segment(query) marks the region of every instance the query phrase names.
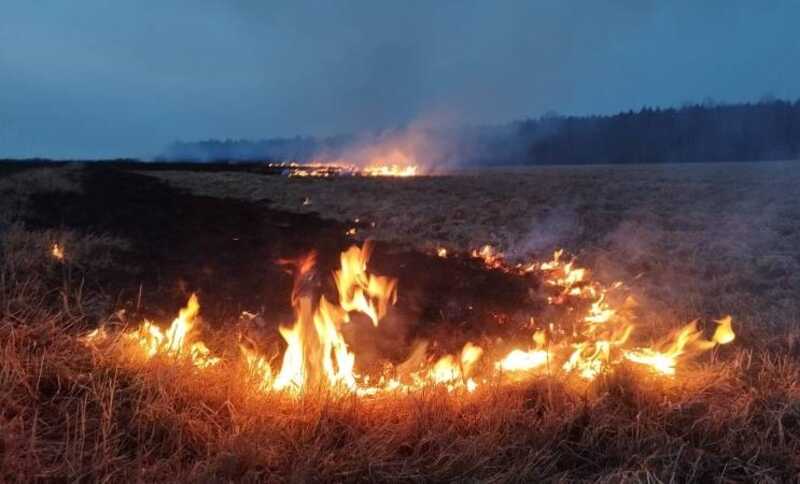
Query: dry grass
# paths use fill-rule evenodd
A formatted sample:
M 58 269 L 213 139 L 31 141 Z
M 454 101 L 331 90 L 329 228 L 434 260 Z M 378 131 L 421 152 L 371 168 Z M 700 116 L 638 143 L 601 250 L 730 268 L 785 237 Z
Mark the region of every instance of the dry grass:
M 483 387 L 473 395 L 453 396 L 437 390 L 398 398 L 366 400 L 314 393 L 297 400 L 259 393 L 235 357 L 235 342 L 225 333 L 208 335 L 210 345 L 227 357 L 222 366 L 201 371 L 163 359 L 140 366 L 85 348 L 77 338 L 97 323 L 98 315 L 113 310 L 69 277 L 70 265 L 87 267 L 119 241 L 70 233 L 71 259 L 64 264 L 53 259 L 46 250 L 56 233 L 28 231 L 18 225 L 2 234 L 0 293 L 0 481 L 64 480 L 121 481 L 317 481 L 645 482 L 730 481 L 787 482 L 800 476 L 800 334 L 791 326 L 768 338 L 753 338 L 771 329 L 766 320 L 746 319 L 742 341 L 707 354 L 675 379 L 657 378 L 626 366 L 591 383 L 544 377 L 522 384 Z M 749 229 L 745 247 L 736 246 L 740 233 L 695 225 L 740 215 L 750 222 L 764 209 L 725 208 L 737 195 L 715 193 L 716 201 L 641 198 L 638 209 L 615 208 L 615 191 L 609 188 L 600 202 L 588 194 L 580 198 L 594 210 L 609 202 L 608 211 L 630 222 L 632 214 L 653 209 L 648 238 L 618 223 L 596 237 L 583 233 L 603 216 L 575 208 L 582 232 L 575 239 L 588 245 L 584 256 L 610 264 L 627 253 L 633 265 L 640 257 L 655 267 L 652 271 L 684 271 L 691 261 L 709 285 L 738 268 L 755 278 L 751 249 L 766 248 L 768 257 L 798 249 L 786 246 L 796 234 L 763 238 Z M 353 180 L 297 184 L 281 179 L 229 175 L 241 185 L 282 184 L 308 196 L 364 183 L 364 191 L 383 191 L 382 199 L 409 197 L 408 204 L 396 212 L 409 218 L 415 189 L 426 202 L 422 187 L 485 186 L 486 178 L 414 180 L 408 185 Z M 746 313 L 749 303 L 767 305 L 775 287 L 746 291 L 733 285 L 741 305 L 729 309 Z M 697 294 L 683 293 L 684 312 L 699 307 L 711 312 L 730 301 L 709 301 L 704 288 Z M 650 251 L 672 243 L 694 248 L 694 255 L 678 262 Z M 797 208 L 791 194 L 774 190 L 773 210 L 790 217 Z M 527 173 L 528 186 L 549 187 L 564 175 L 553 172 L 543 181 Z M 800 219 L 766 218 L 765 230 L 778 230 Z M 575 178 L 582 190 L 594 191 L 599 173 Z M 614 252 L 629 233 L 641 252 Z M 657 176 L 646 171 L 647 182 L 631 183 L 630 176 L 616 175 L 630 185 L 658 186 Z M 188 185 L 201 183 L 205 174 L 180 173 Z M 701 208 L 681 213 L 668 212 L 677 203 Z M 677 192 L 678 182 L 666 182 L 675 198 L 690 197 Z M 729 234 L 714 247 L 701 246 L 720 234 Z M 782 325 L 797 322 L 781 309 Z M 546 200 L 552 209 L 564 198 Z M 480 203 L 464 199 L 460 206 Z M 703 254 L 722 258 L 705 261 Z M 498 174 L 496 180 L 516 181 Z M 770 189 L 758 194 L 769 199 Z
M 566 247 L 602 279 L 628 281 L 655 312 L 671 311 L 677 320 L 731 313 L 747 327 L 777 330 L 795 325 L 800 315 L 800 197 L 800 164 L 788 162 L 678 165 L 543 167 L 482 170 L 447 176 L 396 180 L 360 178 L 324 179 L 299 179 L 243 173 L 149 172 L 193 193 L 253 200 L 270 199 L 278 209 L 319 212 L 323 217 L 349 221 L 376 222 L 375 228 L 363 223 L 358 235 L 409 244 L 428 251 L 439 245 L 467 251 L 490 242 L 511 256 L 532 253 L 545 258 L 554 247 Z
M 800 367 L 787 349 L 767 353 L 741 349 L 725 353 L 675 380 L 654 378 L 627 368 L 589 384 L 545 378 L 514 386 L 486 387 L 473 395 L 455 396 L 436 390 L 406 397 L 366 400 L 313 393 L 297 400 L 261 394 L 236 362 L 201 371 L 166 360 L 135 367 L 110 355 L 93 354 L 75 338 L 87 327 L 87 317 L 59 297 L 49 299 L 47 290 L 19 294 L 19 287 L 3 287 L 4 310 L 0 324 L 0 474 L 3 480 L 182 481 L 390 481 L 405 482 L 474 480 L 492 482 L 569 481 L 658 482 L 758 480 L 775 483 L 793 478 L 800 469 Z
M 28 211 L 28 200 L 31 195 L 46 192 L 80 192 L 80 183 L 77 177 L 83 165 L 73 164 L 57 167 L 39 167 L 27 169 L 8 175 L 0 175 L 0 232 L 4 225 L 16 221 Z

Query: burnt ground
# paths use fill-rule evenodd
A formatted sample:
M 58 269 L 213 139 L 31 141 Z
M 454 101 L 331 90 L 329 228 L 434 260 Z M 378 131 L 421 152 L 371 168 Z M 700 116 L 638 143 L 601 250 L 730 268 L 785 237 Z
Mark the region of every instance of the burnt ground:
M 209 325 L 220 327 L 237 321 L 242 311 L 260 313 L 268 326 L 292 322 L 290 299 L 293 282 L 287 267 L 276 262 L 297 257 L 317 250 L 320 290 L 329 295 L 333 290 L 331 273 L 338 265 L 339 253 L 355 242 L 346 235 L 348 226 L 310 214 L 287 213 L 270 208 L 269 199 L 252 202 L 192 195 L 171 187 L 155 178 L 127 171 L 126 165 L 90 164 L 81 171 L 83 193 L 41 193 L 32 198 L 33 211 L 26 224 L 36 228 L 72 228 L 88 233 L 106 233 L 129 240 L 132 248 L 116 255 L 116 268 L 85 278 L 99 287 L 113 300 L 113 309 L 125 308 L 129 314 L 168 322 L 193 291 L 199 294 L 203 317 Z M 443 258 L 384 243 L 377 243 L 369 267 L 372 272 L 399 278 L 398 304 L 381 328 L 384 349 L 396 354 L 413 339 L 456 330 L 466 338 L 474 338 L 495 327 L 502 332 L 506 315 L 527 314 L 539 306 L 529 289 L 534 283 L 497 271 L 485 270 L 481 263 L 464 257 Z

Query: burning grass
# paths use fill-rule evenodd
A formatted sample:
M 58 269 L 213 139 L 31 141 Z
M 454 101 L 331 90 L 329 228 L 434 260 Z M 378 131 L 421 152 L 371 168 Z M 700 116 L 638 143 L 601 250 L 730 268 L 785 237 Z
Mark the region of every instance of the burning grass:
M 173 316 L 151 321 L 126 320 L 95 293 L 70 276 L 72 268 L 90 267 L 107 244 L 77 233 L 33 232 L 18 227 L 4 234 L 0 306 L 0 480 L 217 481 L 578 481 L 787 481 L 800 473 L 800 368 L 796 330 L 758 339 L 752 326 L 739 335 L 739 318 L 704 318 L 705 325 L 691 323 L 671 333 L 638 318 L 625 285 L 603 284 L 563 251 L 549 260 L 511 263 L 496 249 L 478 249 L 474 255 L 489 270 L 542 279 L 539 293 L 549 311 L 528 324 L 522 337 L 512 341 L 485 339 L 464 342 L 459 351 L 444 354 L 423 349 L 398 388 L 364 393 L 363 388 L 386 387 L 404 362 L 374 369 L 359 368 L 358 349 L 349 347 L 343 331 L 357 319 L 379 331 L 399 292 L 413 282 L 371 272 L 369 247 L 355 247 L 343 253 L 335 276 L 326 277 L 336 290 L 330 295 L 316 293 L 307 277 L 316 265 L 310 257 L 292 261 L 297 289 L 286 304 L 295 307 L 295 318 L 280 329 L 281 351 L 271 354 L 222 325 L 203 322 L 203 299 L 190 298 L 183 310 L 175 306 Z M 440 257 L 467 258 L 467 254 L 449 249 Z M 62 249 L 63 258 L 53 255 L 54 242 Z
M 180 480 L 302 480 L 335 481 L 393 480 L 398 481 L 481 479 L 488 480 L 633 480 L 786 479 L 800 469 L 800 440 L 797 433 L 800 367 L 789 353 L 730 348 L 685 368 L 679 378 L 663 378 L 627 362 L 592 380 L 539 375 L 522 382 L 488 383 L 471 392 L 432 385 L 415 392 L 401 392 L 364 398 L 319 387 L 302 393 L 263 392 L 263 381 L 222 335 L 206 334 L 209 346 L 222 358 L 217 365 L 203 366 L 165 350 L 153 358 L 126 360 L 117 353 L 88 351 L 81 339 L 89 319 L 55 290 L 39 285 L 34 292 L 8 283 L 2 286 L 2 319 L 0 325 L 0 416 L 3 479 Z M 42 265 L 61 263 L 40 252 Z M 183 321 L 195 315 L 191 303 Z M 85 297 L 70 291 L 70 300 Z
M 543 377 L 510 386 L 484 386 L 473 393 L 453 394 L 438 386 L 419 392 L 366 399 L 319 390 L 296 396 L 260 391 L 260 385 L 236 359 L 204 370 L 158 358 L 134 367 L 85 351 L 74 335 L 83 322 L 58 310 L 45 315 L 35 314 L 37 324 L 21 327 L 5 318 L 0 328 L 2 355 L 0 371 L 0 427 L 3 437 L 3 479 L 180 480 L 354 481 L 519 480 L 728 480 L 787 479 L 798 471 L 800 444 L 797 435 L 798 366 L 789 356 L 734 350 L 723 359 L 705 362 L 679 379 L 659 378 L 631 366 L 589 382 L 579 378 L 565 380 Z
M 620 308 L 614 307 L 607 296 L 612 289 L 620 289 L 621 282 L 608 289 L 589 279 L 589 272 L 557 251 L 551 261 L 508 265 L 501 255 L 488 246 L 472 255 L 481 258 L 489 269 L 535 276 L 544 280 L 547 304 L 557 307 L 558 313 L 533 333 L 533 348 L 517 341 L 510 342 L 511 349 L 505 356 L 494 348 L 484 348 L 467 340 L 459 354 L 447 354 L 434 359 L 427 352 L 427 342 L 419 341 L 406 361 L 399 364 L 384 360 L 380 374 L 361 373 L 356 364 L 356 351 L 350 347 L 343 333 L 353 314 L 362 313 L 376 328 L 397 299 L 397 280 L 368 272 L 367 265 L 372 253 L 372 244 L 368 241 L 363 247 L 353 246 L 341 253 L 340 266 L 333 274 L 339 301 L 331 302 L 323 295 L 315 302 L 307 287 L 315 269 L 315 253 L 310 254 L 295 261 L 280 261 L 295 268 L 295 285 L 291 298 L 295 313 L 295 323 L 278 328 L 286 347 L 281 357 L 260 355 L 256 349 L 240 344 L 242 358 L 250 372 L 256 374 L 261 391 L 298 395 L 323 389 L 334 393 L 370 397 L 381 394 L 416 393 L 431 387 L 441 387 L 450 392 L 473 392 L 482 386 L 527 380 L 544 373 L 551 377 L 566 378 L 574 374 L 589 381 L 614 370 L 627 360 L 669 378 L 675 375 L 677 365 L 698 354 L 732 342 L 735 338 L 730 315 L 720 319 L 710 339 L 705 339 L 695 320 L 655 345 L 644 347 L 633 345 L 629 339 L 637 324 L 628 307 L 635 304 L 629 296 Z M 90 348 L 106 354 L 147 361 L 155 357 L 187 362 L 202 370 L 222 362 L 197 335 L 199 304 L 194 294 L 166 330 L 146 320 L 137 328 L 114 335 L 101 326 L 80 339 Z M 280 369 L 274 372 L 270 361 L 281 359 Z M 571 334 L 564 331 L 568 324 L 573 325 Z
M 215 173 L 169 172 L 145 172 L 196 194 L 252 200 L 270 200 L 275 208 L 300 212 L 314 212 L 357 228 L 356 239 L 371 238 L 410 245 L 420 250 L 470 251 L 489 243 L 513 257 L 530 250 L 545 258 L 557 247 L 566 247 L 601 276 L 613 280 L 636 280 L 636 291 L 649 301 L 684 318 L 719 316 L 721 312 L 734 312 L 747 326 L 768 327 L 771 333 L 796 323 L 800 302 L 796 296 L 800 289 L 800 199 L 795 195 L 800 179 L 800 165 L 792 162 L 762 163 L 608 166 L 569 166 L 484 169 L 446 176 L 395 179 L 356 177 L 302 180 L 232 171 Z

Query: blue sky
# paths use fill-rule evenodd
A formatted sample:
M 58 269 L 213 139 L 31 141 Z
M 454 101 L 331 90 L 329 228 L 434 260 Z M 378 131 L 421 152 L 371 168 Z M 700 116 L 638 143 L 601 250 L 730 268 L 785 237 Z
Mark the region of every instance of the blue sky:
M 299 2 L 179 0 L 100 1 L 4 0 L 0 6 L 0 157 L 66 157 L 153 156 L 172 140 L 335 134 L 390 127 L 422 119 L 445 123 L 489 124 L 538 115 L 550 110 L 566 113 L 606 113 L 644 106 L 666 106 L 712 98 L 724 101 L 758 100 L 764 95 L 800 99 L 800 1 L 667 1 L 633 0 L 601 1 L 335 1 Z

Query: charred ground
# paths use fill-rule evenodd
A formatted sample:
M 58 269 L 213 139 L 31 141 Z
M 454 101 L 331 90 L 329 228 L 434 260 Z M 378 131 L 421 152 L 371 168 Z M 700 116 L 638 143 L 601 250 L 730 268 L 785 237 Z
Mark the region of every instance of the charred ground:
M 351 245 L 360 243 L 347 236 L 348 224 L 320 218 L 317 214 L 301 214 L 273 209 L 269 199 L 250 201 L 195 195 L 148 176 L 130 172 L 131 165 L 106 163 L 84 167 L 78 175 L 82 191 L 34 193 L 26 223 L 34 229 L 68 228 L 87 233 L 105 233 L 131 242 L 128 249 L 115 254 L 119 264 L 102 274 L 92 274 L 91 284 L 111 298 L 115 310 L 125 308 L 130 316 L 166 319 L 195 291 L 200 297 L 205 319 L 220 325 L 236 322 L 243 311 L 263 314 L 272 330 L 279 324 L 292 321 L 292 310 L 289 303 L 292 286 L 292 270 L 282 263 L 315 251 L 318 262 L 318 290 L 331 293 L 331 272 L 338 265 L 339 253 Z M 441 258 L 392 243 L 377 243 L 370 267 L 373 271 L 401 279 L 396 318 L 420 323 L 404 328 L 396 345 L 405 346 L 413 339 L 456 327 L 468 339 L 485 330 L 485 322 L 537 308 L 537 298 L 530 290 L 537 282 L 496 271 L 487 271 L 479 262 L 462 257 Z M 195 167 L 207 173 L 211 167 Z M 80 267 L 75 267 L 75 278 L 80 274 Z

